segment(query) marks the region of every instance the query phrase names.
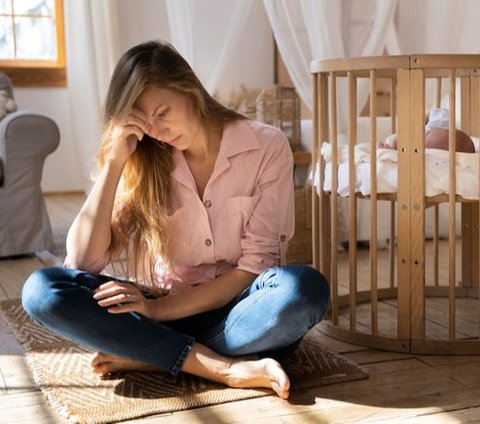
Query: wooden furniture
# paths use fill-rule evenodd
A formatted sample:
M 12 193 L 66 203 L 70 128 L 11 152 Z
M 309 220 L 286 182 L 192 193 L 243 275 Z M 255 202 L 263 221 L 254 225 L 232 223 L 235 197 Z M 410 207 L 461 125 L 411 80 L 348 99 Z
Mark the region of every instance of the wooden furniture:
M 470 136 L 479 136 L 480 129 L 480 55 L 409 55 L 313 61 L 311 67 L 314 83 L 314 136 L 312 167 L 319 166 L 319 187 L 324 187 L 325 162 L 319 151 L 321 142 L 328 140 L 332 146 L 331 191 L 314 190 L 312 195 L 313 265 L 328 277 L 331 285 L 331 308 L 329 316 L 321 325 L 326 334 L 349 342 L 392 351 L 437 354 L 480 354 L 480 315 L 470 311 L 479 309 L 479 200 L 465 200 L 456 194 L 457 184 L 461 184 L 456 175 L 455 122 Z M 355 190 L 354 146 L 357 142 L 357 94 L 361 81 L 367 81 L 371 93 L 376 93 L 379 79 L 389 80 L 390 89 L 391 133 L 398 133 L 398 192 L 391 194 L 378 193 L 376 178 L 371 178 L 370 202 L 369 285 L 360 288 L 357 284 L 359 255 L 366 254 L 357 244 L 356 234 L 359 223 L 356 218 L 357 199 L 361 197 Z M 425 194 L 425 118 L 427 93 L 431 89 L 435 94 L 433 106 L 442 104 L 449 109 L 449 164 L 444 170 L 449 179 L 450 193 L 428 198 Z M 337 242 L 337 205 L 339 118 L 340 94 L 346 86 L 349 186 L 348 207 L 349 245 L 348 254 L 348 281 L 339 278 Z M 437 230 L 431 251 L 425 250 L 425 213 L 430 206 L 435 209 L 435 227 L 438 228 L 438 204 L 447 202 L 449 209 L 449 234 L 448 251 L 440 252 Z M 391 202 L 391 230 L 388 272 L 380 276 L 377 251 L 377 204 L 382 201 Z M 370 176 L 377 176 L 377 114 L 376 95 L 370 95 Z M 461 241 L 456 241 L 456 203 L 461 204 Z
M 301 142 L 300 115 L 300 99 L 294 87 L 289 87 L 276 85 L 270 88 L 266 88 L 262 90 L 256 100 L 256 119 L 263 122 L 277 127 L 281 129 L 287 137 L 292 151 L 295 151 L 297 147 Z

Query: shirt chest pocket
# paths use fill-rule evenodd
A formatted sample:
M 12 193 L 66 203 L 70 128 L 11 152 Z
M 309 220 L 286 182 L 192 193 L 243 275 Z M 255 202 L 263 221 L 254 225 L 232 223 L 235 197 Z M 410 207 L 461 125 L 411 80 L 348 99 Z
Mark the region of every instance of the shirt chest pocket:
M 246 227 L 252 216 L 259 199 L 259 195 L 255 196 L 245 196 L 229 198 L 227 202 L 228 222 L 229 229 L 232 240 L 238 241 L 245 236 Z

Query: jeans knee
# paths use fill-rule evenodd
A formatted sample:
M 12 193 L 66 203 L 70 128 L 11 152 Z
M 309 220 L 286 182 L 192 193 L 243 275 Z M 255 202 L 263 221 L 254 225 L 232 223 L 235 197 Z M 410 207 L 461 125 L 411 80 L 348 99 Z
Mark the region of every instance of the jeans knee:
M 330 289 L 327 279 L 317 270 L 309 266 L 297 265 L 292 267 L 292 273 L 295 277 L 295 289 L 297 293 L 297 297 L 302 309 L 311 316 L 311 321 L 319 322 L 325 315 L 330 297 Z
M 22 305 L 26 312 L 33 318 L 39 321 L 42 321 L 42 316 L 49 315 L 55 304 L 54 300 L 55 296 L 55 291 L 53 286 L 58 277 L 58 271 L 63 268 L 51 267 L 53 268 L 43 268 L 37 270 L 30 275 L 23 286 L 21 298 L 22 298 Z

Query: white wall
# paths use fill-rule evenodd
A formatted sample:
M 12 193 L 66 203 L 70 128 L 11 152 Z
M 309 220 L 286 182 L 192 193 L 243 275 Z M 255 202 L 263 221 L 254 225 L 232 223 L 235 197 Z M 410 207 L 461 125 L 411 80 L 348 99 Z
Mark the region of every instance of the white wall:
M 54 192 L 77 191 L 81 190 L 84 185 L 83 170 L 83 165 L 76 160 L 77 156 L 73 140 L 72 115 L 70 112 L 70 102 L 68 98 L 69 94 L 67 88 L 53 88 L 47 89 L 25 88 L 15 88 L 15 96 L 20 109 L 25 109 L 46 115 L 54 120 L 59 127 L 61 137 L 59 146 L 55 152 L 49 155 L 45 163 L 42 181 L 42 189 L 46 192 Z
M 46 160 L 42 181 L 42 188 L 46 192 L 82 191 L 86 177 L 86 165 L 79 160 L 73 141 L 73 123 L 76 118 L 71 112 L 71 102 L 68 87 L 43 89 L 25 88 L 15 88 L 15 95 L 20 107 L 42 113 L 54 119 L 60 128 L 61 136 L 60 147 Z M 274 84 L 273 38 L 268 21 L 261 1 L 254 1 L 251 15 L 231 63 L 220 86 L 220 95 L 227 96 L 239 88 L 241 83 L 249 87 L 264 86 Z M 123 51 L 140 42 L 158 38 L 170 40 L 165 0 L 118 0 L 120 7 L 120 46 Z M 67 60 L 69 55 L 75 54 L 75 52 L 67 52 Z M 208 30 L 207 23 L 204 30 Z

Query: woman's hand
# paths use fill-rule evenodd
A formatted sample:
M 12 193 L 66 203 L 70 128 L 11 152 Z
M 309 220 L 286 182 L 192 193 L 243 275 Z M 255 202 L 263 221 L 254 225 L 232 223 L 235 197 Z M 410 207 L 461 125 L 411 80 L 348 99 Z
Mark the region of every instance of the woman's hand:
M 135 150 L 139 141 L 143 139 L 145 133 L 147 133 L 148 126 L 145 116 L 139 111 L 134 108 L 123 125 L 116 125 L 111 128 L 112 145 L 111 158 L 124 162 L 126 162 L 129 157 Z
M 118 314 L 130 312 L 137 312 L 150 319 L 155 319 L 155 299 L 146 299 L 142 293 L 134 284 L 115 281 L 110 281 L 99 286 L 95 291 L 93 297 L 97 300 L 99 305 L 107 308 L 108 312 L 114 314 Z

